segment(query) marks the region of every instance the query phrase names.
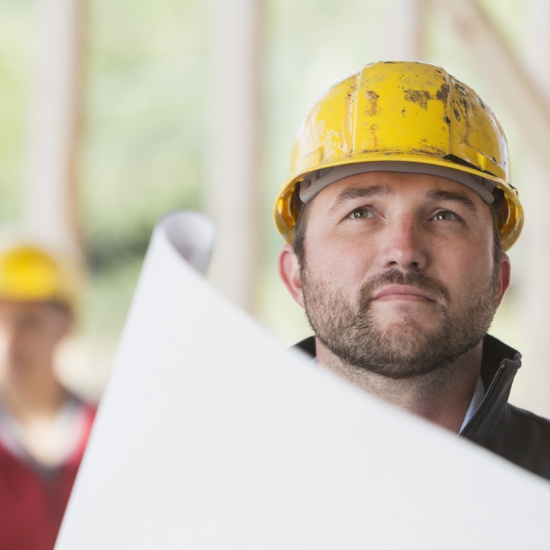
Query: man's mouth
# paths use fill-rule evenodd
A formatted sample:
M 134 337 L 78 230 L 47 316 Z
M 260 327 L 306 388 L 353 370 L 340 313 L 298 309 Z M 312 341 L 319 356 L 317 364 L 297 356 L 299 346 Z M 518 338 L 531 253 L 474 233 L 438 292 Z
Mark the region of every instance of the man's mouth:
M 437 302 L 436 297 L 432 294 L 415 286 L 409 285 L 393 284 L 377 290 L 372 294 L 371 301 L 406 301 L 429 302 Z

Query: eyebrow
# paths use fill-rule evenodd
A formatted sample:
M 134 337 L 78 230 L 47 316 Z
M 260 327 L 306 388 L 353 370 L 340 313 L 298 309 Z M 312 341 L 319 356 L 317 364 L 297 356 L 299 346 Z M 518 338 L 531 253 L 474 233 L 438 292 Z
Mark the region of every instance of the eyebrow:
M 393 193 L 389 186 L 381 185 L 373 185 L 375 186 L 365 187 L 344 189 L 336 198 L 330 209 L 331 212 L 337 211 L 341 205 L 359 198 L 371 198 L 389 196 Z M 454 191 L 436 190 L 432 190 L 425 193 L 428 198 L 435 201 L 449 201 L 458 203 L 464 206 L 473 213 L 477 213 L 478 209 L 472 200 L 462 193 Z
M 427 193 L 427 196 L 431 199 L 438 201 L 450 201 L 460 203 L 474 213 L 477 213 L 477 208 L 474 202 L 462 193 L 458 192 L 447 191 L 441 190 L 432 190 Z
M 331 206 L 330 211 L 335 211 L 344 203 L 360 198 L 369 198 L 387 196 L 391 194 L 391 191 L 389 187 L 381 185 L 375 185 L 375 186 L 356 188 L 351 188 L 343 190 L 336 198 L 333 205 Z

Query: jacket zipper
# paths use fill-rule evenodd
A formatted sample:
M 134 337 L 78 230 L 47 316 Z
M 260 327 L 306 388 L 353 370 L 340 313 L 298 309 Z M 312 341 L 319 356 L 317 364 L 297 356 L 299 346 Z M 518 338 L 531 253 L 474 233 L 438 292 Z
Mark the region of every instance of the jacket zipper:
M 506 359 L 501 363 L 497 372 L 493 378 L 484 396 L 479 404 L 475 410 L 472 416 L 464 428 L 459 435 L 461 435 L 465 433 L 476 418 L 480 410 L 490 398 L 490 394 L 495 385 L 496 385 L 497 381 L 502 375 L 507 366 L 505 363 Z

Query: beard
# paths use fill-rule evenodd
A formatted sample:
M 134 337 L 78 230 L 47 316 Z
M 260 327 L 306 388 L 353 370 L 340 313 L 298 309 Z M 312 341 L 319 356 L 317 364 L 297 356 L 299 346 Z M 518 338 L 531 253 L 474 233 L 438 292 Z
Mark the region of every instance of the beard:
M 329 285 L 313 277 L 305 263 L 301 271 L 301 278 L 306 314 L 310 325 L 321 343 L 344 363 L 393 379 L 404 379 L 427 374 L 442 369 L 462 356 L 480 342 L 489 328 L 499 303 L 499 267 L 496 263 L 492 275 L 485 286 L 470 290 L 470 294 L 451 309 L 449 293 L 443 284 L 416 271 L 404 273 L 398 270 L 390 270 L 367 281 L 360 289 L 357 300 L 352 304 L 341 288 L 334 289 Z M 371 297 L 376 289 L 389 284 L 410 285 L 429 292 L 437 300 L 434 305 L 441 320 L 435 328 L 427 329 L 410 314 L 383 327 L 376 323 Z

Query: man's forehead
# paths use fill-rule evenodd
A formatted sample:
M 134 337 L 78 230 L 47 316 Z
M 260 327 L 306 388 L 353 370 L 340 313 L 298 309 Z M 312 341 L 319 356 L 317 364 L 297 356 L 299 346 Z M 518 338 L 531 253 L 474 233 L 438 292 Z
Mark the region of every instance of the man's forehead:
M 480 196 L 474 191 L 464 185 L 440 176 L 402 172 L 368 172 L 347 177 L 332 184 L 321 191 L 318 196 L 330 201 L 338 203 L 358 198 L 391 197 L 402 193 L 429 200 L 462 199 L 473 204 L 485 203 Z
M 488 204 L 492 204 L 495 198 L 494 193 L 495 186 L 492 182 L 470 173 L 447 166 L 432 165 L 412 162 L 380 161 L 382 162 L 367 162 L 341 165 L 315 171 L 307 175 L 299 184 L 298 191 L 300 199 L 305 203 L 309 202 L 320 192 L 338 182 L 357 175 L 373 173 L 405 174 L 407 178 L 415 175 L 440 177 L 460 184 L 474 191 Z

